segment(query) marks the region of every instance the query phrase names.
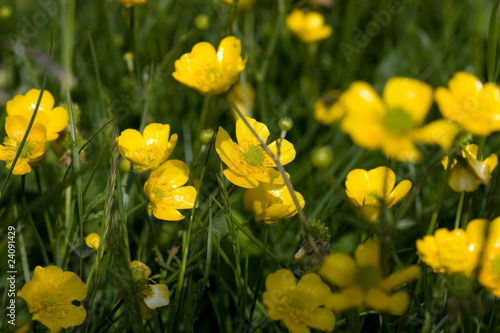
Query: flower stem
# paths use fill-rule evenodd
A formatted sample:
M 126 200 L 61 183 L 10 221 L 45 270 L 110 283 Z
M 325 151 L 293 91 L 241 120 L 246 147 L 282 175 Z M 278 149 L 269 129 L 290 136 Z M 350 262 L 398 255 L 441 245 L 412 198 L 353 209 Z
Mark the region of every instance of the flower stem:
M 459 228 L 462 215 L 463 205 L 465 196 L 465 192 L 462 192 L 460 196 L 459 203 L 457 209 L 456 217 L 455 222 L 454 229 L 458 229 Z
M 437 220 L 439 215 L 439 211 L 441 207 L 443 199 L 447 181 L 453 159 L 453 150 L 448 156 L 448 163 L 441 184 L 439 191 L 438 196 L 436 203 L 427 232 L 427 235 L 433 234 L 434 231 L 436 227 Z

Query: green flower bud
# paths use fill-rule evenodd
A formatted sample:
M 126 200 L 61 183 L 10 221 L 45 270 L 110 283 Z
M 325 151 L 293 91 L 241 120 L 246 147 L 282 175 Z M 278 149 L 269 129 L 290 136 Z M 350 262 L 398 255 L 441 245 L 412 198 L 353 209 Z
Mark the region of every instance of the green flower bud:
M 209 128 L 202 130 L 202 131 L 199 138 L 203 145 L 209 145 L 211 144 L 214 133 L 215 132 L 211 129 Z
M 120 163 L 120 168 L 121 172 L 125 174 L 129 172 L 131 168 L 131 163 L 127 159 L 123 159 Z
M 210 26 L 210 17 L 204 14 L 201 14 L 196 17 L 194 22 L 197 29 L 200 30 L 207 30 Z
M 11 17 L 13 12 L 11 7 L 7 6 L 4 6 L 0 7 L 0 19 L 7 19 Z
M 284 131 L 290 131 L 293 127 L 293 120 L 289 117 L 283 117 L 279 120 L 278 124 L 279 128 Z
M 325 146 L 321 147 L 317 147 L 312 151 L 311 156 L 311 162 L 314 167 L 319 168 L 326 168 L 330 166 L 332 164 L 333 160 L 333 154 L 329 148 Z

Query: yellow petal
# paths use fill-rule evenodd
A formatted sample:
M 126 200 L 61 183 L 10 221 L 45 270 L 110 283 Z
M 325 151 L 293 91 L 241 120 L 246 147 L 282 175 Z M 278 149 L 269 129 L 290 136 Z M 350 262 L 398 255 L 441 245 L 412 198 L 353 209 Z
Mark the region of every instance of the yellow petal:
M 326 308 L 330 309 L 337 313 L 345 311 L 352 308 L 356 308 L 361 309 L 364 303 L 364 291 L 357 287 L 347 287 L 349 288 L 342 289 L 342 291 L 338 293 L 332 293 L 327 296 L 326 303 Z
M 394 173 L 391 169 L 384 166 L 381 166 L 376 168 L 369 171 L 368 172 L 369 181 L 368 186 L 368 191 L 371 192 L 375 191 L 382 195 L 382 199 L 389 197 L 391 192 L 394 187 L 396 177 Z
M 296 287 L 296 281 L 294 276 L 292 272 L 286 269 L 280 269 L 275 272 L 268 275 L 265 282 L 266 290 L 272 293 L 278 291 L 283 292 Z M 272 294 L 270 300 L 276 303 L 281 302 L 277 299 L 274 299 Z M 281 295 L 276 295 L 276 297 L 280 297 Z
M 459 133 L 459 128 L 456 124 L 446 120 L 441 119 L 432 122 L 425 126 L 421 128 L 413 130 L 411 134 L 414 140 L 421 143 L 428 144 L 437 144 L 443 148 L 447 149 L 451 148 L 455 137 Z
M 233 82 L 231 84 L 235 82 L 239 74 L 245 67 L 246 59 L 244 62 L 241 57 L 241 41 L 237 38 L 233 36 L 228 36 L 220 42 L 217 54 L 217 58 L 220 64 L 221 68 L 225 75 L 229 75 L 232 77 L 228 80 Z
M 163 149 L 164 151 L 167 147 L 169 142 L 170 126 L 167 124 L 151 123 L 145 127 L 143 133 L 143 141 L 145 146 L 153 145 L 157 145 Z
M 346 108 L 348 114 L 362 115 L 373 114 L 381 117 L 386 114 L 385 107 L 379 96 L 370 84 L 362 81 L 358 81 L 351 84 L 347 91 L 342 95 L 341 101 Z
M 49 91 L 45 90 L 44 90 L 41 102 L 39 108 L 39 110 L 45 111 L 49 111 L 53 108 L 54 104 L 54 99 L 52 95 Z M 42 90 L 34 89 L 29 90 L 24 96 L 26 100 L 30 102 L 30 111 L 34 111 L 41 91 Z
M 370 266 L 375 268 L 380 272 L 380 245 L 376 242 L 368 241 L 364 243 L 357 246 L 354 253 L 355 260 L 358 267 L 363 266 Z
M 392 207 L 392 206 L 398 202 L 407 195 L 412 186 L 412 185 L 411 181 L 407 180 L 403 180 L 397 185 L 391 193 L 388 198 L 389 198 L 387 205 L 388 208 Z
M 157 178 L 158 185 L 157 186 L 173 188 L 177 188 L 185 184 L 188 180 L 190 171 L 188 166 L 183 162 L 179 160 L 169 160 L 160 166 L 159 168 L 152 172 L 149 179 Z
M 253 146 L 260 146 L 258 139 L 254 136 L 250 130 L 246 125 L 242 119 L 238 119 L 236 123 L 236 131 L 237 141 L 239 145 L 245 148 Z M 270 133 L 266 125 L 257 121 L 254 119 L 247 117 L 245 118 L 258 135 L 260 137 L 261 137 L 264 143 L 266 142 L 268 138 Z
M 127 129 L 121 133 L 121 134 L 117 139 L 118 148 L 122 156 L 126 158 L 132 157 L 134 153 L 138 148 L 141 144 L 142 140 L 142 135 L 137 130 L 133 129 Z
M 386 136 L 382 144 L 382 149 L 385 155 L 391 158 L 401 161 L 405 162 L 416 163 L 420 161 L 421 157 L 421 153 L 417 148 L 412 140 L 412 138 L 409 134 L 402 136 Z
M 395 77 L 386 82 L 383 93 L 383 99 L 388 108 L 400 108 L 410 115 L 415 123 L 421 123 L 426 116 L 432 103 L 432 90 L 431 86 L 421 81 L 409 78 Z
M 285 316 L 282 320 L 283 323 L 286 328 L 292 333 L 309 333 L 311 332 L 309 328 L 306 324 L 301 321 L 298 320 L 294 317 L 289 316 Z
M 68 125 L 69 121 L 69 115 L 67 110 L 60 106 L 55 108 L 50 111 L 49 121 L 47 125 L 47 141 L 51 141 L 57 139 L 61 131 Z
M 474 219 L 467 224 L 466 231 L 468 250 L 471 252 L 475 252 L 479 255 L 483 248 L 484 244 L 485 234 L 487 226 L 490 222 L 486 219 Z
M 255 178 L 251 176 L 247 176 L 241 175 L 237 173 L 231 169 L 227 169 L 223 171 L 223 172 L 225 176 L 229 181 L 235 185 L 245 188 L 255 188 L 259 185 L 259 181 Z
M 179 221 L 183 219 L 184 219 L 184 215 L 182 215 L 179 211 L 175 209 L 170 207 L 165 207 L 167 208 L 151 209 L 153 212 L 153 214 L 156 218 L 160 220 L 171 221 Z
M 330 332 L 334 330 L 335 324 L 335 316 L 332 311 L 322 308 L 315 308 L 311 314 L 304 319 L 305 324 L 313 328 L 323 331 Z
M 498 158 L 496 154 L 491 154 L 489 157 L 484 160 L 483 159 L 483 163 L 489 166 L 489 172 L 491 173 L 496 167 L 498 163 Z
M 56 333 L 62 328 L 66 328 L 74 326 L 81 325 L 86 317 L 86 312 L 84 306 L 64 305 L 56 305 L 54 311 L 66 314 L 64 316 L 58 317 L 51 315 L 45 315 L 42 313 L 37 313 L 37 320 L 43 324 L 48 327 L 51 333 Z M 34 321 L 36 316 L 33 316 Z
M 238 160 L 243 158 L 241 153 L 238 149 L 236 144 L 232 140 L 228 133 L 220 126 L 216 138 L 215 147 L 216 151 L 223 162 L 231 169 L 236 170 L 240 169 L 239 165 L 233 162 L 233 160 Z
M 410 282 L 418 278 L 421 270 L 419 266 L 415 265 L 406 268 L 402 270 L 392 274 L 380 282 L 379 286 L 385 291 L 390 291 L 394 288 L 404 283 Z
M 67 271 L 63 273 L 63 278 L 60 287 L 65 294 L 69 302 L 75 301 L 81 301 L 87 297 L 87 288 L 85 283 L 83 283 L 79 276 L 72 272 Z
M 300 280 L 297 285 L 296 290 L 308 295 L 308 306 L 311 308 L 315 308 L 325 304 L 325 300 L 327 295 L 331 292 L 329 287 L 325 284 L 317 274 L 313 273 L 308 273 L 303 276 Z
M 356 264 L 351 256 L 341 253 L 336 253 L 329 255 L 323 263 L 318 273 L 322 276 L 328 281 L 340 287 L 348 286 L 353 284 L 354 278 L 356 271 Z
M 471 96 L 475 96 L 483 89 L 483 85 L 481 81 L 477 77 L 472 74 L 464 72 L 457 72 L 453 77 L 448 83 L 449 90 L 450 90 L 454 98 L 461 103 L 465 99 Z
M 282 140 L 284 141 L 281 144 L 280 151 L 280 155 L 279 159 L 282 165 L 285 165 L 289 163 L 295 159 L 296 153 L 293 144 L 286 140 Z M 278 140 L 275 140 L 268 146 L 272 153 L 276 156 L 278 152 L 278 144 L 277 146 Z
M 197 194 L 196 189 L 192 186 L 185 186 L 173 189 L 167 192 L 163 198 L 157 203 L 157 207 L 160 208 L 163 206 L 168 206 L 177 209 L 189 209 L 193 208 L 195 199 Z
M 346 187 L 346 192 L 347 196 L 351 199 L 356 206 L 360 207 L 364 205 L 365 198 L 366 198 L 369 192 L 368 188 L 370 179 L 367 171 L 362 169 L 354 169 L 348 173 L 345 185 Z

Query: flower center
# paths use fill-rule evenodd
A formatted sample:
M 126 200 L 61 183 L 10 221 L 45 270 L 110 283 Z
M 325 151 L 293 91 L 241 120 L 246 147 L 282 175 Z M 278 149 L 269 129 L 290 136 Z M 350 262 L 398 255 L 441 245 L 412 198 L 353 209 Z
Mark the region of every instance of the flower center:
M 375 204 L 373 205 L 379 206 L 384 203 L 384 198 L 380 192 L 376 191 L 373 191 L 368 194 L 367 201 L 370 204 Z
M 263 151 L 260 146 L 251 146 L 253 147 L 249 147 L 243 154 L 244 158 L 247 163 L 253 166 L 259 166 L 264 162 L 265 156 L 265 155 Z
M 357 269 L 354 279 L 363 289 L 369 289 L 378 286 L 380 279 L 379 271 L 374 267 L 372 266 L 362 266 Z
M 160 187 L 155 187 L 152 192 L 153 192 L 153 196 L 152 201 L 159 200 L 165 197 L 165 195 L 164 190 Z
M 211 83 L 213 83 L 219 81 L 221 77 L 222 76 L 220 71 L 219 68 L 214 67 L 209 69 L 208 69 L 206 73 L 206 79 Z
M 413 128 L 413 120 L 411 117 L 411 115 L 401 108 L 390 108 L 387 112 L 384 121 L 384 126 L 388 131 L 400 134 L 407 132 Z
M 285 292 L 285 294 L 281 296 L 278 304 L 278 309 L 281 313 L 286 314 L 287 318 L 295 323 L 303 322 L 304 318 L 309 317 L 311 312 L 309 295 L 303 292 L 292 289 Z
M 33 153 L 35 149 L 34 145 L 30 142 L 27 140 L 24 145 L 20 155 L 20 158 L 29 158 Z

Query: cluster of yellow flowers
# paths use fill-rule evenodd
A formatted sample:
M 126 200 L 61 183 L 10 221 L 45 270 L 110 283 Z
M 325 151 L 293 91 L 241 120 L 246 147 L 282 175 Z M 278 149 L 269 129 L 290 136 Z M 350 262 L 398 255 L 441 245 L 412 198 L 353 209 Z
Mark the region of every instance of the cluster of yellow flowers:
M 118 148 L 122 156 L 129 161 L 137 172 L 152 171 L 144 186 L 144 191 L 149 200 L 149 214 L 153 213 L 157 219 L 172 221 L 182 220 L 184 217 L 178 209 L 190 209 L 194 207 L 197 191 L 193 186 L 184 186 L 189 179 L 189 166 L 180 160 L 167 160 L 177 144 L 177 134 L 170 135 L 170 126 L 167 124 L 151 123 L 144 128 L 143 134 L 133 129 L 127 129 L 117 138 Z
M 496 296 L 500 298 L 500 216 L 491 221 L 484 219 L 474 219 L 467 224 L 466 230 L 461 229 L 457 229 L 450 231 L 445 228 L 441 228 L 435 231 L 433 236 L 429 235 L 420 240 L 416 243 L 418 254 L 424 263 L 428 265 L 437 273 L 449 275 L 456 274 L 462 274 L 468 277 L 477 277 L 477 280 L 487 289 Z
M 275 169 L 276 164 L 241 118 L 236 121 L 236 130 L 237 144 L 232 140 L 227 131 L 220 127 L 216 136 L 215 148 L 220 158 L 229 167 L 223 171 L 226 178 L 235 185 L 248 189 L 244 196 L 244 202 L 245 208 L 254 214 L 256 221 L 263 221 L 267 223 L 272 223 L 278 220 L 289 218 L 297 213 L 297 209 L 294 204 L 292 196 L 286 186 L 280 172 Z M 283 166 L 294 160 L 296 154 L 293 144 L 283 138 L 274 141 L 267 147 L 272 154 L 279 157 L 279 161 Z M 252 128 L 265 143 L 270 134 L 266 125 L 248 117 L 246 119 Z M 294 191 L 302 209 L 306 204 L 300 192 Z
M 45 142 L 56 140 L 59 136 L 59 133 L 67 126 L 69 119 L 68 111 L 62 107 L 54 107 L 54 98 L 48 91 L 44 91 L 33 124 L 15 165 L 12 172 L 16 175 L 23 175 L 31 172 L 31 166 L 37 165 L 41 161 L 45 155 L 46 149 Z M 5 121 L 5 128 L 7 136 L 4 139 L 4 144 L 0 146 L 0 160 L 7 162 L 6 167 L 10 169 L 14 160 L 21 143 L 26 133 L 37 104 L 41 91 L 33 88 L 24 95 L 17 95 L 11 100 L 7 102 L 7 117 Z
M 341 252 L 330 254 L 317 272 L 335 288 L 333 292 L 328 285 L 324 283 L 318 275 L 314 273 L 305 274 L 296 285 L 293 273 L 285 269 L 281 269 L 269 275 L 266 279 L 266 291 L 263 295 L 263 301 L 269 310 L 269 317 L 274 320 L 281 320 L 286 327 L 292 332 L 310 332 L 309 327 L 329 332 L 335 328 L 335 319 L 334 312 L 339 313 L 351 309 L 363 310 L 367 308 L 386 313 L 400 314 L 406 311 L 409 305 L 410 297 L 406 291 L 392 291 L 397 287 L 417 279 L 420 274 L 420 266 L 413 265 L 387 276 L 384 275 L 380 262 L 381 258 L 380 243 L 369 241 L 358 246 L 355 251 L 354 258 Z
M 317 101 L 315 109 L 315 119 L 326 125 L 331 125 L 340 120 L 340 129 L 350 135 L 355 143 L 367 149 L 381 149 L 386 156 L 402 161 L 417 162 L 421 159 L 421 154 L 414 143 L 436 144 L 446 149 L 451 148 L 455 137 L 461 129 L 471 134 L 487 136 L 500 129 L 500 88 L 494 83 L 482 84 L 478 78 L 471 74 L 459 71 L 448 83 L 448 89 L 441 87 L 437 88 L 434 94 L 431 87 L 427 84 L 415 79 L 396 77 L 389 80 L 386 84 L 381 99 L 371 85 L 365 82 L 353 82 L 343 95 L 336 91 Z M 427 124 L 422 124 L 432 104 L 433 94 L 442 115 L 447 119 L 439 119 Z
M 44 268 L 37 266 L 35 270 L 31 281 L 27 282 L 17 294 L 27 303 L 28 309 L 32 315 L 32 319 L 40 322 L 46 326 L 51 333 L 55 333 L 64 328 L 81 325 L 87 316 L 85 308 L 81 303 L 87 296 L 87 288 L 78 275 L 69 271 L 65 272 L 57 266 L 48 266 Z M 168 287 L 163 284 L 157 284 L 149 278 L 151 274 L 151 269 L 143 263 L 138 261 L 134 261 L 128 264 L 141 310 L 142 319 L 150 319 L 158 315 L 157 308 L 168 305 L 170 295 Z M 90 240 L 99 242 L 98 234 L 93 234 Z M 123 291 L 117 297 L 122 297 Z M 79 305 L 74 304 L 79 301 Z

